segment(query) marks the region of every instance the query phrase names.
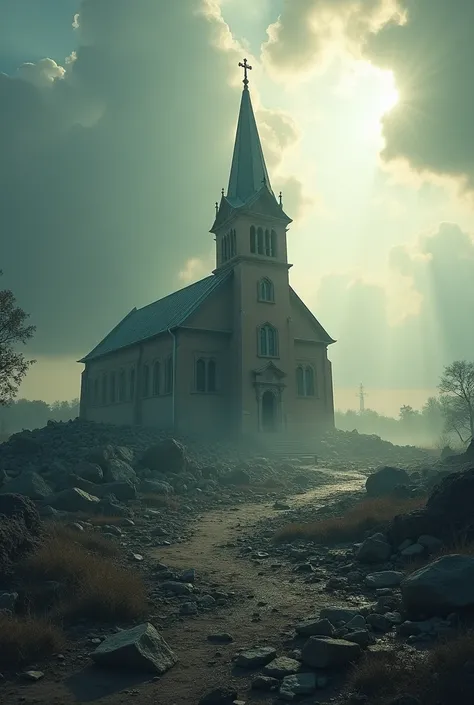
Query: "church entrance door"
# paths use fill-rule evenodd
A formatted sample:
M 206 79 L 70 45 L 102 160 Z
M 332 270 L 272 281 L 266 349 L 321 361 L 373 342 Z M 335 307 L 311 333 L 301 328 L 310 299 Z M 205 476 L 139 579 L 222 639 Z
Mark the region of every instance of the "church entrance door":
M 261 417 L 262 425 L 262 430 L 266 432 L 271 432 L 276 430 L 276 399 L 274 393 L 268 390 L 263 393 L 261 404 L 261 409 L 262 413 Z

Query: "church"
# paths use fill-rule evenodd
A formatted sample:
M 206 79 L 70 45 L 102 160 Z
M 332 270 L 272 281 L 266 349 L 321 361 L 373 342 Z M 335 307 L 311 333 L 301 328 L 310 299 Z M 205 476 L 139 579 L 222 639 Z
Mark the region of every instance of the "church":
M 140 309 L 133 308 L 94 349 L 79 361 L 84 364 L 81 382 L 80 417 L 86 420 L 113 424 L 151 426 L 183 434 L 235 438 L 266 438 L 271 444 L 278 439 L 311 437 L 334 426 L 332 371 L 327 351 L 333 340 L 290 285 L 286 235 L 292 219 L 284 212 L 281 192 L 277 198 L 270 182 L 250 96 L 248 72 L 251 68 L 246 61 L 240 65 L 244 70 L 244 84 L 227 193 L 223 192 L 210 233 L 214 234 L 216 266 L 209 276 Z

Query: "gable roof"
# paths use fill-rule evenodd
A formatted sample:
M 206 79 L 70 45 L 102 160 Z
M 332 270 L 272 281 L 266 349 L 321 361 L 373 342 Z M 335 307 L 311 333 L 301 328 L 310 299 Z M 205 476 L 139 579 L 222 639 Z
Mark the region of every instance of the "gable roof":
M 332 339 L 311 311 L 306 305 L 303 301 L 296 293 L 292 287 L 290 287 L 290 294 L 299 306 L 302 307 L 306 314 L 310 317 L 315 329 L 318 334 L 319 338 L 318 342 L 322 342 L 328 345 L 335 343 L 336 341 Z
M 211 275 L 140 309 L 134 308 L 118 324 L 95 348 L 78 362 L 86 362 L 146 340 L 166 331 L 180 326 L 207 298 L 214 291 L 230 276 L 231 270 L 227 270 Z

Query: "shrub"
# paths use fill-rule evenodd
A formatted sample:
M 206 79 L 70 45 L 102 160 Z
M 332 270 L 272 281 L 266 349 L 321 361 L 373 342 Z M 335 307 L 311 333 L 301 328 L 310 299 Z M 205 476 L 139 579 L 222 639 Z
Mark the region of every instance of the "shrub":
M 58 652 L 63 648 L 65 641 L 62 631 L 50 622 L 30 617 L 22 618 L 1 614 L 0 619 L 0 668 L 5 669 L 14 669 L 36 661 Z
M 322 543 L 357 540 L 363 537 L 366 531 L 387 523 L 392 520 L 394 516 L 406 513 L 422 507 L 426 502 L 426 498 L 397 498 L 382 497 L 363 499 L 351 508 L 342 516 L 328 518 L 306 523 L 292 523 L 279 530 L 275 536 L 275 541 L 291 541 L 301 539 L 311 540 Z

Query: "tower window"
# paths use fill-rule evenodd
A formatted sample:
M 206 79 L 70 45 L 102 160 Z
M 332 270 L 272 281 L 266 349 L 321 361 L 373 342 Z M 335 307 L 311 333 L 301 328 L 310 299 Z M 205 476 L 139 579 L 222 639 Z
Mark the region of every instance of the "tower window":
M 264 235 L 263 230 L 260 226 L 257 231 L 257 251 L 260 255 L 264 254 Z
M 267 323 L 260 327 L 258 331 L 258 355 L 264 357 L 278 357 L 278 331 L 271 325 Z
M 148 363 L 143 366 L 142 395 L 144 397 L 148 397 L 149 395 L 149 381 L 150 375 Z
M 216 381 L 216 363 L 214 359 L 207 360 L 203 358 L 199 358 L 196 362 L 195 367 L 195 388 L 197 392 L 206 393 L 215 392 L 217 388 Z
M 115 403 L 116 399 L 116 376 L 114 371 L 110 375 L 110 401 L 111 403 Z
M 118 397 L 118 401 L 120 402 L 124 402 L 126 397 L 126 379 L 125 370 L 120 370 L 119 374 Z
M 257 253 L 256 252 L 256 231 L 255 226 L 252 225 L 250 228 L 250 252 L 253 254 Z
M 170 355 L 165 361 L 164 378 L 164 393 L 168 394 L 172 393 L 173 389 L 173 359 Z
M 161 366 L 159 361 L 155 361 L 153 367 L 153 374 L 152 387 L 154 396 L 158 396 L 160 393 L 160 386 Z
M 297 395 L 304 397 L 315 397 L 315 375 L 313 367 L 309 365 L 298 365 L 296 372 Z
M 259 301 L 264 302 L 274 302 L 274 286 L 271 280 L 267 278 L 264 278 L 259 281 L 258 286 L 258 297 Z
M 271 231 L 270 242 L 270 256 L 275 257 L 277 257 L 277 235 L 274 229 Z

